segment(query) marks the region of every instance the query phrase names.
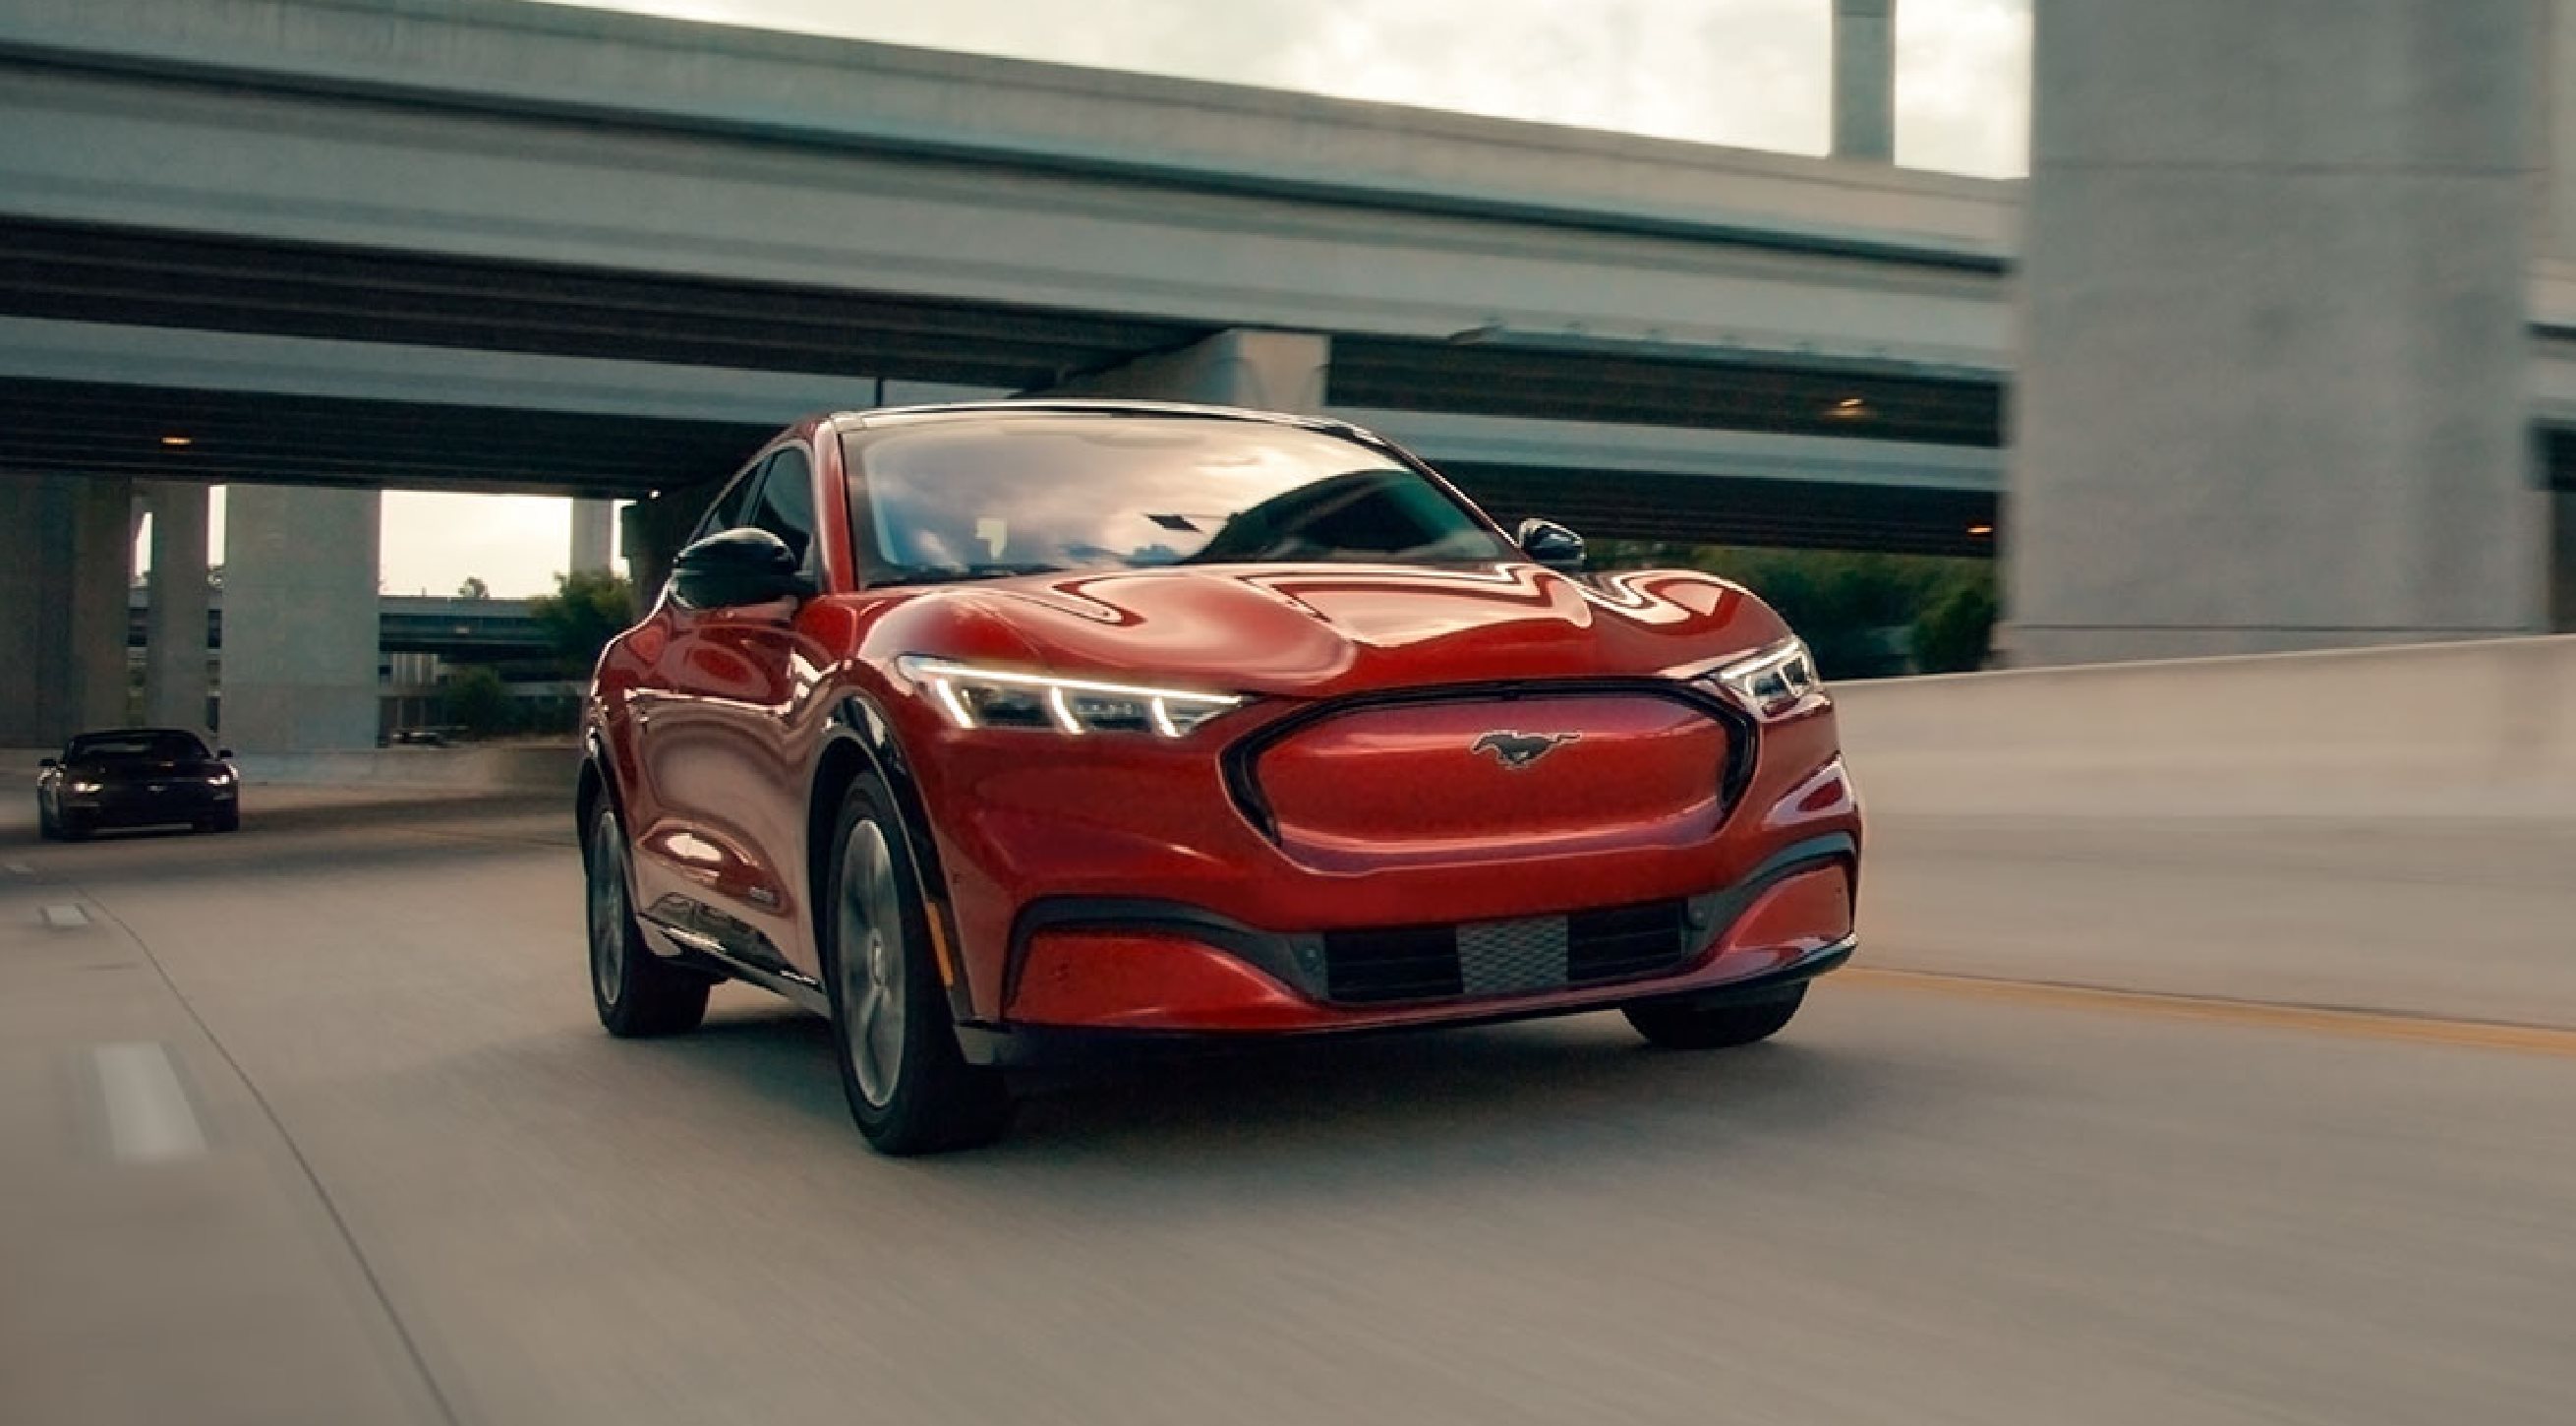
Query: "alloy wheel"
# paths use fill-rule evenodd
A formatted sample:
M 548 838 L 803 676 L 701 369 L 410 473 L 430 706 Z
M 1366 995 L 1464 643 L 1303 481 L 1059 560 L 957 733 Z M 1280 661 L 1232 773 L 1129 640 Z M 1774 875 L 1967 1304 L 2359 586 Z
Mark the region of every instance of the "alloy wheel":
M 587 880 L 588 924 L 594 985 L 603 1005 L 616 1006 L 622 992 L 627 952 L 626 853 L 613 813 L 603 810 L 595 821 Z
M 901 900 L 893 860 L 881 829 L 871 820 L 852 826 L 843 851 L 836 916 L 836 970 L 840 1009 L 839 1026 L 860 1091 L 870 1106 L 881 1108 L 891 1103 L 899 1080 L 907 1029 L 906 961 Z

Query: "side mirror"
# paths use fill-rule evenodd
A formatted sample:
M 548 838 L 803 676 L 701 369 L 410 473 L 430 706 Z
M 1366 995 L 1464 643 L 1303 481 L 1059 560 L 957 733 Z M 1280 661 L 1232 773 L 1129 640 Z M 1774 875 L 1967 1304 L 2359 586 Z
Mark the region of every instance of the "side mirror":
M 1533 562 L 1562 573 L 1580 573 L 1585 566 L 1585 542 L 1581 536 L 1566 526 L 1547 520 L 1534 518 L 1522 521 L 1515 533 L 1516 542 Z
M 698 610 L 717 610 L 765 603 L 784 598 L 806 598 L 816 591 L 802 571 L 800 558 L 775 534 L 756 528 L 739 528 L 715 533 L 684 548 L 674 560 L 671 591 L 681 603 Z
M 228 761 L 234 758 L 234 751 L 227 747 L 217 749 L 216 756 L 218 760 Z
M 52 769 L 59 766 L 58 760 L 52 757 L 45 757 L 40 759 L 39 766 L 40 770 L 45 769 Z

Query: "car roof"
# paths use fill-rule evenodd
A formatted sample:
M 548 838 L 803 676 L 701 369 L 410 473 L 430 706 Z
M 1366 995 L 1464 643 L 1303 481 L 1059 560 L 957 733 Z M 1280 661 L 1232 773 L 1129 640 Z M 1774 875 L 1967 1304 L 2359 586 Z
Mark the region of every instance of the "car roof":
M 136 737 L 179 735 L 193 737 L 197 736 L 193 730 L 171 727 L 126 727 L 98 729 L 73 734 L 71 742 L 97 738 Z
M 834 412 L 816 423 L 847 431 L 918 422 L 973 419 L 978 417 L 1047 414 L 1127 415 L 1156 418 L 1189 418 L 1225 420 L 1308 429 L 1380 443 L 1379 438 L 1360 427 L 1339 419 L 1225 406 L 1162 401 L 1095 398 L 1014 398 Z

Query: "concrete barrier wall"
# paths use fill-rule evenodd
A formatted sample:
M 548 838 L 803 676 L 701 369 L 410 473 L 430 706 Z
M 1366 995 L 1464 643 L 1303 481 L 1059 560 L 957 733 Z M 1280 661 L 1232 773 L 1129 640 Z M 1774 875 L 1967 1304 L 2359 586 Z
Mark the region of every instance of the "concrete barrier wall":
M 487 791 L 560 791 L 569 796 L 579 772 L 579 750 L 571 745 L 434 748 L 407 747 L 313 754 L 247 754 L 235 759 L 246 785 L 291 785 Z
M 1872 812 L 1954 814 L 2576 815 L 2576 637 L 2549 637 L 2271 656 L 2074 667 L 1836 685 L 1846 750 Z

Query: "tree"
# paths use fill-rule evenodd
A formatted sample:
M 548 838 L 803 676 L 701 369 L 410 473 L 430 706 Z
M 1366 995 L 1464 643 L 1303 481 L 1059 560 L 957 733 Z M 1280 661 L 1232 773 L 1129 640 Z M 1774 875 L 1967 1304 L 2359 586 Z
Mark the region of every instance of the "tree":
M 564 661 L 568 671 L 585 674 L 595 665 L 607 642 L 635 622 L 636 608 L 632 588 L 624 578 L 603 570 L 557 575 L 557 593 L 530 599 L 527 610 Z
M 1998 611 L 1991 581 L 1958 580 L 1915 621 L 1911 648 L 1916 667 L 1923 673 L 1973 672 L 1981 668 L 1989 651 L 1993 627 Z
M 489 737 L 510 732 L 515 721 L 515 708 L 506 684 L 495 669 L 480 664 L 456 667 L 448 677 L 443 693 L 446 721 L 462 729 L 469 737 Z
M 460 584 L 456 596 L 462 599 L 478 600 L 491 598 L 490 589 L 486 581 L 478 576 L 469 576 Z
M 1669 542 L 1604 540 L 1591 547 L 1596 569 L 1677 567 L 1707 570 L 1747 586 L 1773 606 L 1812 648 L 1821 672 L 1827 679 L 1877 676 L 1905 671 L 1904 645 L 1890 631 L 1919 631 L 1925 616 L 1955 600 L 1968 600 L 1944 616 L 1957 622 L 1934 635 L 1951 640 L 1940 649 L 1948 672 L 1963 658 L 1983 658 L 1982 641 L 1972 655 L 1959 651 L 1974 624 L 1972 594 L 1983 594 L 1988 627 L 1992 621 L 1992 565 L 1981 560 L 1839 551 L 1699 546 Z M 1921 671 L 1935 671 L 1917 650 L 1914 662 Z

